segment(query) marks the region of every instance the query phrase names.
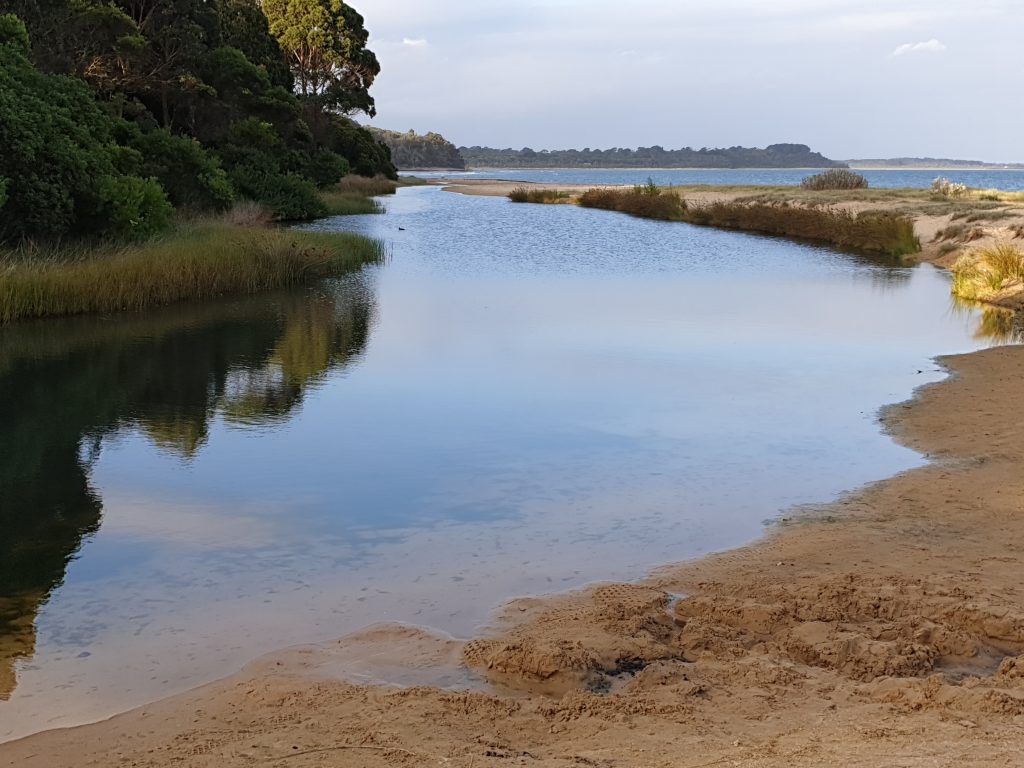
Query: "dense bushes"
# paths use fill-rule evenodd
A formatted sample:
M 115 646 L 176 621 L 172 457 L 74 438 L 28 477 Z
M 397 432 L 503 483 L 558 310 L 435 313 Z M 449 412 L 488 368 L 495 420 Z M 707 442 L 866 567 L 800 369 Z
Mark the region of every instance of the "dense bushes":
M 29 61 L 29 41 L 24 25 L 13 15 L 0 16 L 0 147 L 0 178 L 7 178 L 5 203 L 0 223 L 0 240 L 85 234 L 135 235 L 151 230 L 166 218 L 168 204 L 162 189 L 155 183 L 122 173 L 119 167 L 128 163 L 126 153 L 113 141 L 113 120 L 101 110 L 84 84 L 71 78 L 41 74 Z
M 831 169 L 821 173 L 809 176 L 802 180 L 801 185 L 803 189 L 816 191 L 831 190 L 843 190 L 866 189 L 869 185 L 867 180 L 863 175 L 847 169 Z
M 293 93 L 294 53 L 273 37 L 260 0 L 188 0 L 143 4 L 119 0 L 12 0 L 2 5 L 19 13 L 0 16 L 0 176 L 3 183 L 0 240 L 132 237 L 153 233 L 170 221 L 170 206 L 194 213 L 222 211 L 247 197 L 266 204 L 278 219 L 306 219 L 325 213 L 317 189 L 330 189 L 351 172 L 396 177 L 388 149 L 340 110 L 326 108 L 322 100 Z M 334 51 L 331 66 L 314 74 L 333 81 L 332 102 L 373 105 L 365 90 L 372 81 L 372 71 L 358 82 L 343 80 L 347 55 L 372 64 L 360 16 L 337 0 L 309 0 L 315 6 L 330 3 L 342 28 L 327 31 L 346 44 Z M 312 22 L 297 5 L 278 8 L 278 15 L 298 35 Z M 315 57 L 302 66 L 322 67 Z

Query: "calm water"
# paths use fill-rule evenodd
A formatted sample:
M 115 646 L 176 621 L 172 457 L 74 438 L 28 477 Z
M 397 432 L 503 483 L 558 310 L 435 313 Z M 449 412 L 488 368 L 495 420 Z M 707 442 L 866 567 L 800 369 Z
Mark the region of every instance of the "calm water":
M 641 575 L 654 565 L 748 542 L 783 508 L 822 500 L 922 461 L 881 434 L 875 411 L 940 376 L 930 357 L 991 344 L 999 323 L 950 306 L 946 277 L 930 268 L 907 269 L 824 248 L 562 206 L 514 206 L 506 201 L 414 187 L 389 200 L 387 215 L 322 221 L 319 228 L 355 228 L 391 242 L 391 263 L 313 289 L 125 317 L 28 324 L 0 330 L 0 694 L 0 738 L 97 718 L 231 672 L 258 654 L 293 643 L 333 638 L 382 619 L 415 622 L 466 637 L 507 597 Z
M 747 169 L 725 170 L 691 169 L 662 170 L 648 169 L 484 169 L 468 172 L 415 172 L 410 175 L 426 178 L 470 178 L 533 181 L 554 184 L 643 184 L 651 177 L 658 185 L 683 185 L 700 184 L 723 185 L 798 185 L 803 178 L 821 171 L 804 169 Z M 1024 170 L 976 170 L 958 171 L 912 170 L 863 170 L 858 172 L 867 177 L 871 186 L 877 188 L 929 188 L 936 177 L 944 177 L 974 188 L 1013 191 L 1024 191 Z

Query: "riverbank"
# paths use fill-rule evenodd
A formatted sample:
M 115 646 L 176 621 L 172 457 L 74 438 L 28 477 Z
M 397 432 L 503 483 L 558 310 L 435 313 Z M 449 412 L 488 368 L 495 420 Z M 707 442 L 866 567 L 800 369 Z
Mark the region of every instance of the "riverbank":
M 764 541 L 737 551 L 661 569 L 641 583 L 607 585 L 567 595 L 510 602 L 487 637 L 464 643 L 412 628 L 382 626 L 332 645 L 288 650 L 259 660 L 237 676 L 94 725 L 46 733 L 0 746 L 0 765 L 242 766 L 261 762 L 295 766 L 454 765 L 822 766 L 1015 765 L 1024 731 L 1024 604 L 1018 566 L 1024 531 L 1019 523 L 1024 495 L 1024 426 L 1016 406 L 1024 391 L 1024 348 L 1008 347 L 943 360 L 956 375 L 886 412 L 885 424 L 900 441 L 932 456 L 933 463 L 862 490 L 832 505 L 791 514 Z M 466 683 L 461 661 L 501 689 L 458 693 L 424 685 Z M 416 686 L 405 689 L 354 685 L 338 679 L 347 674 L 351 680 L 392 679 Z
M 233 294 L 250 294 L 345 273 L 368 263 L 377 263 L 385 257 L 383 244 L 354 234 L 300 232 L 249 224 L 236 224 L 224 219 L 180 224 L 171 233 L 136 244 L 100 245 L 77 251 L 24 250 L 7 253 L 0 266 L 0 324 L 24 319 L 137 310 L 184 301 L 198 301 Z

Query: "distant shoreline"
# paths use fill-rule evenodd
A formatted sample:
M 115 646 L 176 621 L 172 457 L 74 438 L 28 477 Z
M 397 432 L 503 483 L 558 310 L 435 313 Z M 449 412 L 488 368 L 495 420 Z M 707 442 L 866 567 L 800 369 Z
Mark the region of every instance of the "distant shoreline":
M 469 173 L 496 171 L 686 171 L 717 171 L 722 172 L 739 171 L 819 171 L 827 168 L 820 166 L 776 167 L 649 167 L 603 166 L 538 166 L 522 167 L 479 166 L 460 169 L 435 167 L 431 168 L 400 168 L 399 173 L 436 172 Z M 939 166 L 932 167 L 849 165 L 852 170 L 890 171 L 971 172 L 1024 172 L 1024 167 L 987 166 L 983 167 Z

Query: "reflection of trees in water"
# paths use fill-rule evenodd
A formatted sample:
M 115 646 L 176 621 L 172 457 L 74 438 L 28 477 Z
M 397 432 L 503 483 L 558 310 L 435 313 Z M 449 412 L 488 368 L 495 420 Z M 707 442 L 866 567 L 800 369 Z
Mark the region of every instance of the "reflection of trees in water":
M 198 307 L 177 308 L 110 320 L 91 318 L 14 326 L 0 331 L 0 701 L 15 688 L 14 661 L 34 652 L 34 619 L 41 604 L 63 580 L 66 568 L 85 538 L 99 528 L 103 504 L 89 484 L 88 472 L 103 437 L 127 426 L 137 425 L 155 444 L 189 459 L 208 439 L 210 421 L 219 413 L 238 424 L 266 424 L 285 420 L 310 388 L 318 384 L 332 370 L 346 365 L 366 347 L 374 300 L 362 277 L 357 276 L 321 289 Z
M 966 314 L 976 310 L 980 310 L 980 316 L 974 335 L 975 339 L 988 341 L 994 345 L 1024 344 L 1024 313 L 1014 312 L 1010 310 L 961 299 L 953 296 L 953 312 L 960 314 Z

